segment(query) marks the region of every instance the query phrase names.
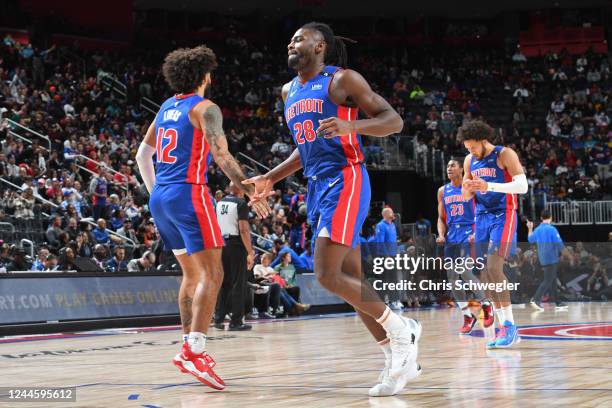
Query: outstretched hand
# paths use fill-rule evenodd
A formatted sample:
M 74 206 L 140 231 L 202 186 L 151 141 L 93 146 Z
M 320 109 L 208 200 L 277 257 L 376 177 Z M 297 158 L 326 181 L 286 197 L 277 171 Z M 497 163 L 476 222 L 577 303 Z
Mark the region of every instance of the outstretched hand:
M 261 218 L 265 218 L 271 214 L 271 210 L 266 199 L 275 193 L 271 191 L 273 186 L 272 182 L 267 177 L 260 175 L 241 181 L 244 186 L 251 185 L 254 187 L 254 191 L 248 195 L 250 199 L 248 204 L 257 214 Z

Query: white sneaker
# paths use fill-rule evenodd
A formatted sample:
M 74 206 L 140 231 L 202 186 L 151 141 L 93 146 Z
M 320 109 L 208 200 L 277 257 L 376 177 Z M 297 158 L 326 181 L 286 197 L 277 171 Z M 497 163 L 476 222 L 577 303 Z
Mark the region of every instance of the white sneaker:
M 389 376 L 390 371 L 391 367 L 391 359 L 389 358 L 390 359 L 385 359 L 385 365 L 382 371 L 379 375 L 378 379 L 378 383 L 383 383 Z
M 534 309 L 538 311 L 544 311 L 544 309 L 539 302 L 536 302 L 533 300 L 530 301 L 530 306 Z
M 395 395 L 404 388 L 407 382 L 419 376 L 422 371 L 420 366 L 417 361 L 418 349 L 418 342 L 421 336 L 422 330 L 420 323 L 415 320 L 401 317 L 406 324 L 405 327 L 395 332 L 390 332 L 389 335 L 392 354 L 391 364 L 387 374 L 384 369 L 379 378 L 381 382 L 370 389 L 369 396 L 386 396 Z
M 391 396 L 396 394 L 402 390 L 409 381 L 419 376 L 422 372 L 421 366 L 417 363 L 414 363 L 410 371 L 398 379 L 395 379 L 388 375 L 383 378 L 382 379 L 381 383 L 377 384 L 369 390 L 368 394 L 372 397 L 376 397 Z M 384 374 L 384 370 L 379 378 L 380 379 Z

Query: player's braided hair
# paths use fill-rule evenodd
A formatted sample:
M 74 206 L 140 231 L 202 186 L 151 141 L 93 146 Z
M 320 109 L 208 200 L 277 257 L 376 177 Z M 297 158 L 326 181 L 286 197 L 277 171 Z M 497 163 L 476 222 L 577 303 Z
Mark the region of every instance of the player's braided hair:
M 333 65 L 346 68 L 347 64 L 347 51 L 345 42 L 357 43 L 353 40 L 345 37 L 334 35 L 333 31 L 330 26 L 324 23 L 316 22 L 311 22 L 302 26 L 302 29 L 306 29 L 315 30 L 321 33 L 327 45 L 324 59 L 324 63 L 328 65 Z
M 216 56 L 212 50 L 204 45 L 193 48 L 179 48 L 169 53 L 166 57 L 163 64 L 162 71 L 166 81 L 171 88 L 176 92 L 185 93 L 194 92 L 200 85 L 205 75 L 213 71 L 217 66 Z

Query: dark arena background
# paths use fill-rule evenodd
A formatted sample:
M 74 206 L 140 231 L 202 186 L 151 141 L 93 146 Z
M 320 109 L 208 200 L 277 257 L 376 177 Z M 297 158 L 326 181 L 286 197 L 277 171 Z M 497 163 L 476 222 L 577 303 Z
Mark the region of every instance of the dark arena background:
M 34 406 L 99 407 L 237 407 L 266 406 L 479 407 L 539 407 L 551 402 L 564 407 L 612 407 L 612 171 L 609 164 L 612 145 L 612 2 L 604 0 L 395 1 L 301 0 L 278 1 L 116 0 L 93 2 L 69 0 L 2 0 L 0 8 L 0 407 Z M 372 199 L 360 236 L 363 273 L 369 282 L 417 282 L 417 289 L 376 290 L 394 312 L 422 322 L 418 361 L 424 371 L 393 396 L 378 398 L 368 396 L 386 361 L 350 304 L 323 287 L 314 272 L 312 250 L 313 232 L 306 219 L 307 182 L 300 171 L 274 186 L 270 216 L 260 220 L 251 209 L 247 220 L 256 268 L 244 270 L 245 323 L 251 330 L 224 329 L 223 319 L 208 331 L 208 347 L 228 388 L 217 392 L 170 365 L 182 343 L 178 300 L 182 273 L 176 257 L 164 247 L 135 155 L 162 102 L 174 96 L 161 71 L 164 58 L 172 50 L 204 44 L 216 52 L 218 64 L 206 95 L 220 107 L 229 150 L 248 177 L 264 174 L 288 158 L 296 146 L 285 121 L 281 88 L 297 74 L 287 66 L 287 46 L 300 26 L 312 21 L 328 23 L 336 34 L 356 41 L 347 43 L 348 67 L 358 71 L 403 119 L 403 131 L 384 137 L 363 137 L 363 161 L 370 177 Z M 452 158 L 462 162 L 468 152 L 458 134 L 460 127 L 477 119 L 488 123 L 495 130 L 492 143 L 516 150 L 528 180 L 528 192 L 518 196 L 516 219 L 519 250 L 503 264 L 506 278 L 519 286 L 510 295 L 520 343 L 506 349 L 486 349 L 485 321 L 476 292 L 461 300 L 445 285 L 447 273 L 441 265 L 430 264 L 411 274 L 394 267 L 380 275 L 373 270 L 377 256 L 444 257 L 438 234 L 438 188 L 448 182 L 447 165 Z M 553 279 L 539 261 L 545 250 L 529 236 L 527 222 L 540 225 L 542 213 L 549 214 L 565 246 Z M 273 303 L 256 270 L 269 257 L 278 274 L 287 304 Z M 211 161 L 207 184 L 216 204 L 230 193 L 230 179 Z M 392 208 L 390 226 L 397 234 L 389 242 L 379 231 L 385 208 Z M 467 335 L 458 332 L 471 315 L 475 320 Z M 551 286 L 542 293 L 537 287 L 547 280 Z

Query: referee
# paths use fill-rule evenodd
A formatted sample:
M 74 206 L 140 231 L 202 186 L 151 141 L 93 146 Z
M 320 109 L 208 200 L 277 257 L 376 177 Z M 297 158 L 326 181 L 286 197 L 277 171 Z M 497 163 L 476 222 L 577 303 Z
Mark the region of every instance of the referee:
M 249 209 L 241 191 L 236 187 L 234 183 L 230 183 L 229 187 L 230 193 L 217 202 L 216 213 L 221 232 L 225 241 L 225 245 L 222 250 L 222 261 L 224 272 L 224 277 L 217 302 L 214 327 L 223 330 L 225 327 L 223 323 L 227 313 L 231 312 L 229 330 L 249 330 L 253 327 L 243 323 L 247 285 L 247 271 L 253 267 L 254 253 L 251 243 L 248 219 Z

